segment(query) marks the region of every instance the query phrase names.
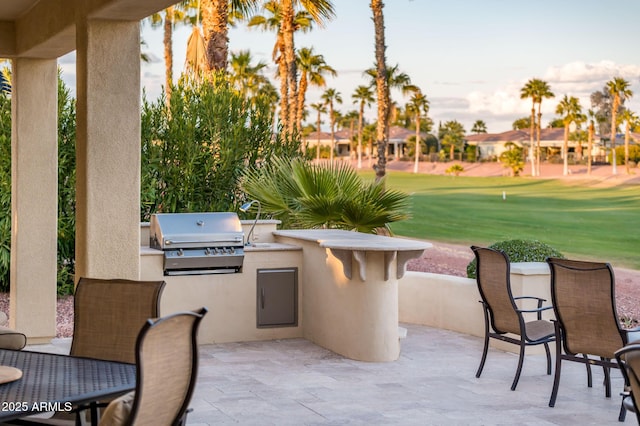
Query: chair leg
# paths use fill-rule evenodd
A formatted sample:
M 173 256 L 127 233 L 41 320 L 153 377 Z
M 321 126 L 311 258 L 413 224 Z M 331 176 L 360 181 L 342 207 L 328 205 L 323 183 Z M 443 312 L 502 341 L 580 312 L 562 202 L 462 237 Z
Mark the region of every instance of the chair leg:
M 561 344 L 559 339 L 556 339 L 556 357 L 554 381 L 552 389 L 552 392 L 549 403 L 549 407 L 554 407 L 556 401 L 558 390 L 560 378 L 561 370 L 561 360 L 562 362 L 561 353 Z
M 547 365 L 547 375 L 551 375 L 551 358 L 550 351 L 548 343 L 544 343 L 545 353 L 546 351 Z
M 605 397 L 609 398 L 611 397 L 611 387 L 610 372 L 610 368 L 606 366 L 603 366 L 604 374 Z M 601 358 L 602 361 L 607 361 L 609 360 L 602 357 Z
M 583 358 L 585 359 L 585 363 L 587 371 L 588 387 L 591 388 L 592 386 L 592 377 L 591 366 L 588 360 L 588 359 L 587 355 L 583 354 Z
M 489 344 L 489 336 L 487 332 L 485 335 L 483 353 L 482 355 L 480 364 L 476 373 L 476 378 L 479 378 L 483 370 L 484 365 L 487 357 Z
M 518 362 L 518 366 L 516 372 L 511 388 L 512 392 L 516 389 L 519 379 L 523 365 L 525 352 L 525 345 L 524 338 L 521 338 L 519 358 Z
M 481 374 L 487 357 L 489 345 L 489 338 L 490 340 L 489 331 L 489 320 L 487 307 L 483 305 L 483 310 L 485 323 L 484 346 L 480 364 L 476 373 L 476 378 L 479 378 Z
M 621 403 L 621 406 L 619 416 L 618 418 L 619 422 L 624 422 L 626 417 L 626 413 L 627 411 L 623 403 Z

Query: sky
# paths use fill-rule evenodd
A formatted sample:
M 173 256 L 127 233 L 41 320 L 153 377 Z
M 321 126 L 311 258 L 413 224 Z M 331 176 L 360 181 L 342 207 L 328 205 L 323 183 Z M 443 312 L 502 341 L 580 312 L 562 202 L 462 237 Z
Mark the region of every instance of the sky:
M 548 82 L 556 98 L 542 101 L 543 126 L 556 117 L 555 108 L 565 94 L 579 98 L 584 111 L 591 107 L 589 95 L 614 77 L 622 77 L 630 83 L 634 96 L 626 105 L 640 116 L 640 24 L 640 2 L 636 0 L 536 0 L 386 0 L 384 9 L 387 62 L 405 72 L 430 100 L 429 115 L 436 125 L 451 120 L 460 121 L 469 133 L 475 120 L 483 120 L 491 134 L 511 130 L 513 121 L 530 115 L 531 99 L 520 100 L 520 89 L 531 78 L 540 78 Z M 336 17 L 322 28 L 315 28 L 309 34 L 295 34 L 295 47 L 312 47 L 338 73 L 338 77 L 328 77 L 325 88 L 310 88 L 307 95 L 307 105 L 318 101 L 326 88 L 335 88 L 341 95 L 344 104 L 335 106 L 342 114 L 357 108 L 351 96 L 358 85 L 369 84 L 362 71 L 374 66 L 374 29 L 368 0 L 335 0 Z M 142 65 L 141 76 L 147 99 L 155 99 L 161 93 L 164 77 L 162 28 L 153 29 L 146 21 L 142 26 L 142 37 L 147 46 L 142 49 L 152 57 L 152 62 Z M 265 74 L 278 86 L 271 56 L 276 34 L 240 25 L 229 32 L 230 51 L 250 50 L 255 62 L 261 60 L 269 64 Z M 183 71 L 186 42 L 192 28 L 176 27 L 174 35 L 174 79 Z M 64 79 L 75 79 L 74 53 L 60 59 Z M 390 96 L 401 106 L 410 100 L 394 90 Z M 375 104 L 365 112 L 368 120 L 375 120 Z

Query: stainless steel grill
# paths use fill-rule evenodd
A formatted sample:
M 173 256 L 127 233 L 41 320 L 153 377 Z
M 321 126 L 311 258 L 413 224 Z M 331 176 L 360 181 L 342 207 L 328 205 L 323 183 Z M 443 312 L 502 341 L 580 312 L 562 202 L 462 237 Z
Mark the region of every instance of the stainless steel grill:
M 150 247 L 164 251 L 164 275 L 185 275 L 241 272 L 244 256 L 243 244 L 244 238 L 240 221 L 236 213 L 228 212 L 210 212 L 206 213 L 160 213 L 152 215 L 150 223 Z

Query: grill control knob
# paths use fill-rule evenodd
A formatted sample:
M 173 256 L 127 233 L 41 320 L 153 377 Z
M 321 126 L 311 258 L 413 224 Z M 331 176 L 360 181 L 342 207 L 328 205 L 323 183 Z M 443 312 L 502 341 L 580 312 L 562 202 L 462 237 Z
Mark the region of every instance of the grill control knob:
M 204 252 L 205 255 L 211 255 L 211 250 L 210 248 L 206 248 Z
M 177 254 L 179 256 L 183 256 L 184 254 L 183 249 L 178 249 Z
M 233 247 L 231 247 L 229 251 L 230 254 L 235 254 L 235 248 Z

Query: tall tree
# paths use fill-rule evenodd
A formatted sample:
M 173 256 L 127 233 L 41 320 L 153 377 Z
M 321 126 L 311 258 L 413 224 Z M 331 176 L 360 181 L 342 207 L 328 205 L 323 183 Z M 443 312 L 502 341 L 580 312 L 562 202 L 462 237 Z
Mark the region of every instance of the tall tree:
M 173 83 L 173 34 L 174 26 L 179 23 L 186 24 L 193 24 L 194 17 L 188 12 L 195 9 L 195 13 L 197 16 L 197 5 L 193 1 L 185 0 L 166 8 L 163 13 L 159 12 L 152 15 L 148 18 L 153 28 L 162 26 L 163 30 L 164 62 L 165 60 L 165 94 L 167 104 L 169 104 L 171 96 L 171 91 Z
M 615 77 L 606 83 L 607 90 L 612 97 L 611 124 L 611 130 L 610 135 L 611 139 L 612 159 L 612 174 L 616 176 L 617 170 L 615 149 L 616 141 L 617 117 L 619 108 L 623 105 L 624 101 L 630 98 L 634 94 L 629 87 L 631 85 L 627 81 L 620 77 Z
M 338 73 L 332 67 L 328 65 L 322 55 L 314 53 L 313 48 L 305 48 L 300 49 L 297 54 L 298 66 L 301 72 L 298 93 L 297 118 L 297 128 L 301 129 L 302 120 L 305 108 L 305 104 L 306 92 L 309 84 L 319 87 L 326 87 L 325 75 L 330 75 L 335 77 Z
M 462 124 L 456 120 L 452 120 L 444 123 L 441 129 L 442 133 L 441 142 L 443 146 L 448 146 L 450 151 L 450 160 L 454 160 L 454 154 L 456 148 L 461 149 L 463 145 L 464 141 L 465 130 Z
M 561 115 L 564 126 L 564 136 L 562 156 L 563 158 L 563 175 L 568 175 L 568 144 L 570 127 L 571 123 L 575 123 L 583 120 L 582 108 L 577 98 L 573 96 L 569 97 L 565 95 L 557 106 L 556 111 L 557 114 Z
M 259 0 L 201 0 L 202 22 L 208 71 L 226 71 L 228 59 L 228 40 L 229 14 L 237 11 L 246 16 L 253 11 L 259 3 Z
M 297 10 L 301 8 L 310 16 L 312 21 L 321 26 L 328 20 L 332 19 L 335 15 L 332 1 L 328 0 L 274 0 L 265 4 L 270 4 L 273 8 L 273 14 L 278 24 L 278 43 L 281 47 L 278 61 L 281 90 L 281 106 L 280 117 L 283 128 L 288 134 L 292 134 L 296 131 L 297 123 L 298 86 L 296 57 L 295 53 L 294 32 L 300 29 Z
M 542 115 L 541 110 L 541 105 L 544 98 L 551 98 L 555 96 L 551 90 L 547 82 L 540 79 L 536 78 L 529 80 L 521 90 L 521 99 L 532 98 L 532 106 L 531 125 L 530 130 L 532 134 L 530 135 L 531 147 L 533 147 L 533 132 L 536 131 L 536 137 L 535 160 L 532 157 L 532 176 L 540 176 L 540 142 L 541 120 Z M 537 112 L 537 122 L 536 119 L 536 110 L 535 112 L 536 103 L 538 107 Z
M 625 123 L 625 144 L 624 157 L 626 173 L 631 174 L 629 163 L 629 149 L 630 135 L 631 129 L 638 125 L 638 116 L 627 108 L 620 114 L 620 121 Z
M 317 113 L 317 122 L 316 129 L 317 135 L 316 158 L 318 160 L 320 160 L 320 146 L 321 120 L 321 115 L 327 112 L 325 103 L 314 103 L 310 105 Z
M 359 85 L 351 96 L 355 103 L 359 103 L 358 134 L 357 157 L 357 167 L 358 169 L 362 168 L 362 150 L 363 128 L 364 108 L 370 106 L 375 100 L 374 95 L 370 87 L 371 86 Z
M 480 119 L 475 121 L 471 130 L 472 133 L 479 134 L 483 133 L 486 134 L 487 132 L 487 128 L 486 124 L 482 119 L 481 121 Z
M 377 101 L 377 120 L 376 139 L 378 154 L 377 164 L 374 167 L 377 181 L 381 179 L 386 175 L 386 153 L 388 141 L 389 97 L 387 78 L 386 53 L 384 17 L 383 11 L 384 5 L 382 0 L 371 0 L 370 5 L 373 17 L 375 37 L 375 50 Z
M 331 143 L 330 160 L 332 163 L 334 158 L 335 140 L 335 126 L 336 118 L 334 108 L 334 103 L 342 104 L 342 99 L 341 94 L 333 88 L 330 88 L 325 91 L 321 97 L 324 102 L 329 108 L 330 127 L 331 137 Z
M 588 152 L 587 165 L 587 172 L 590 176 L 592 167 L 592 153 L 593 141 L 595 133 L 595 125 L 596 113 L 592 109 L 588 109 L 588 114 L 589 122 L 587 130 L 587 148 Z
M 282 17 L 281 12 L 281 5 L 279 0 L 266 1 L 262 8 L 265 14 L 253 16 L 248 23 L 248 27 L 257 27 L 267 31 L 274 31 L 276 34 L 276 41 L 273 49 L 272 56 L 273 61 L 277 64 L 278 70 L 277 75 L 280 80 L 280 104 L 279 119 L 284 129 L 288 121 L 289 113 L 289 99 L 287 77 L 288 72 L 286 62 L 284 58 L 285 52 L 284 36 L 281 30 Z M 303 10 L 296 11 L 294 19 L 294 26 L 295 30 L 305 32 L 310 31 L 313 25 L 313 19 L 309 13 Z
M 426 96 L 418 89 L 411 98 L 407 106 L 407 112 L 413 116 L 415 120 L 416 133 L 415 136 L 415 146 L 414 173 L 418 173 L 419 165 L 419 159 L 421 151 L 421 140 L 420 136 L 421 120 L 422 118 L 426 118 L 426 114 L 428 114 L 429 108 L 429 102 Z
M 238 89 L 242 96 L 246 98 L 250 95 L 254 95 L 258 94 L 261 86 L 269 83 L 267 78 L 262 74 L 262 70 L 268 65 L 265 62 L 261 61 L 254 65 L 252 56 L 249 50 L 241 50 L 240 52 L 231 54 L 230 71 L 230 80 L 236 89 Z
M 536 158 L 534 149 L 535 131 L 535 113 L 536 97 L 534 88 L 534 84 L 535 78 L 527 82 L 523 88 L 521 88 L 520 96 L 522 100 L 523 99 L 531 98 L 532 101 L 531 114 L 529 121 L 530 134 L 529 157 L 531 165 L 531 175 L 536 177 Z M 514 125 L 515 128 L 515 122 Z

